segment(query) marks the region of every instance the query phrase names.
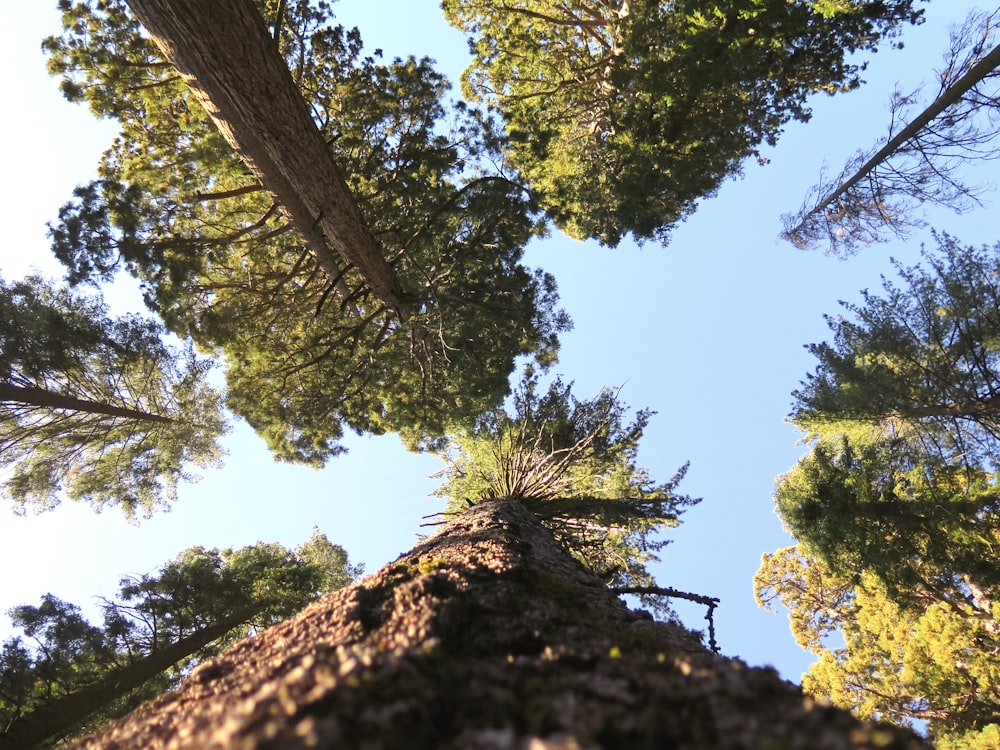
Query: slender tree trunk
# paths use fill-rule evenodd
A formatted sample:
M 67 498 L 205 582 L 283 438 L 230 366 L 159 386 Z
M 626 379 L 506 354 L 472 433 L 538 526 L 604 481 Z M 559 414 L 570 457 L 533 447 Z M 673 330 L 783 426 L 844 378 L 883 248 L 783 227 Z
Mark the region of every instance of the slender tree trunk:
M 332 281 L 341 275 L 341 265 L 323 242 L 317 241 L 318 230 L 348 264 L 355 266 L 372 292 L 389 308 L 406 315 L 399 281 L 367 227 L 345 181 L 265 25 L 250 0 L 129 0 L 129 5 L 168 60 L 177 68 L 205 107 L 217 127 L 288 214 L 320 266 Z
M 949 107 L 957 103 L 974 86 L 1000 66 L 1000 44 L 981 59 L 951 86 L 943 92 L 922 112 L 886 143 L 884 147 L 867 160 L 851 177 L 843 182 L 800 219 L 797 226 L 802 226 L 814 216 L 821 212 L 856 185 L 885 160 L 891 157 L 899 147 L 915 136 L 933 120 L 941 114 Z M 785 233 L 794 234 L 795 228 Z
M 15 402 L 56 409 L 62 409 L 144 421 L 170 424 L 175 420 L 164 416 L 99 402 L 81 399 L 57 393 L 44 389 L 31 386 L 18 386 L 5 382 L 0 382 L 0 402 Z
M 202 648 L 253 616 L 255 612 L 248 610 L 236 614 L 219 623 L 191 635 L 121 669 L 113 671 L 96 683 L 44 705 L 13 722 L 4 734 L 0 735 L 0 750 L 21 750 L 34 747 L 48 738 L 61 735 L 103 707 L 127 694 L 182 660 L 196 653 Z
M 565 748 L 655 748 L 733 750 L 737 748 L 918 748 L 926 746 L 906 730 L 866 726 L 837 708 L 817 706 L 775 673 L 711 654 L 696 635 L 676 624 L 657 623 L 644 613 L 630 611 L 600 580 L 581 567 L 517 500 L 501 499 L 481 502 L 380 571 L 310 606 L 296 617 L 239 644 L 198 668 L 179 690 L 146 705 L 73 747 L 136 750 L 222 748 L 435 748 L 490 749 Z

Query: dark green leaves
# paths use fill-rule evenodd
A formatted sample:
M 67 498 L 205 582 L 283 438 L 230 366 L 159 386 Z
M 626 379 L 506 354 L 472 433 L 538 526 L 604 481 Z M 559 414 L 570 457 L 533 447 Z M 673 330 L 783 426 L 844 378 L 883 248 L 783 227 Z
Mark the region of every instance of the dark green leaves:
M 774 145 L 786 121 L 808 119 L 807 96 L 815 91 L 837 92 L 858 85 L 859 66 L 846 62 L 847 53 L 871 49 L 903 23 L 919 19 L 911 0 L 883 3 L 765 0 L 707 3 L 698 0 L 621 2 L 448 0 L 442 5 L 450 22 L 467 33 L 476 59 L 466 74 L 467 91 L 495 105 L 503 115 L 511 141 L 509 158 L 530 184 L 537 200 L 563 231 L 576 238 L 591 237 L 613 247 L 628 233 L 641 239 L 665 240 L 672 227 L 695 209 L 698 200 L 709 196 L 764 144 Z
M 1000 514 L 1000 502 L 995 481 L 988 473 L 941 463 L 898 438 L 855 444 L 844 437 L 839 446 L 821 443 L 790 472 L 779 479 L 775 494 L 778 513 L 805 552 L 837 574 L 849 578 L 866 573 L 879 581 L 897 601 L 914 601 L 932 591 L 941 593 L 961 588 L 963 576 L 988 587 L 1000 586 L 996 555 L 990 551 L 996 542 L 996 524 Z
M 1000 247 L 966 248 L 949 236 L 940 236 L 938 250 L 924 252 L 925 265 L 905 268 L 897 263 L 901 284 L 883 278 L 883 295 L 865 292 L 862 305 L 843 305 L 852 317 L 828 318 L 834 341 L 808 346 L 820 363 L 796 393 L 791 421 L 817 441 L 814 450 L 777 483 L 776 498 L 780 515 L 806 550 L 841 576 L 870 571 L 896 596 L 905 597 L 908 591 L 953 588 L 964 575 L 986 586 L 1000 585 L 993 548 L 998 507 L 994 469 L 998 458 L 1000 366 L 997 355 L 1000 332 Z

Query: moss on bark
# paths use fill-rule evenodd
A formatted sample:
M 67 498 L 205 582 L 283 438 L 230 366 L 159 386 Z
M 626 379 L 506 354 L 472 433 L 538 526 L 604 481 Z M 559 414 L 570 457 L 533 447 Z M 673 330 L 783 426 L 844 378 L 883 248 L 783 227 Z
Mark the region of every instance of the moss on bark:
M 158 748 L 483 748 L 923 748 L 919 738 L 900 730 L 863 724 L 838 709 L 816 705 L 772 671 L 709 653 L 695 633 L 629 609 L 565 552 L 518 501 L 503 499 L 479 504 L 379 572 L 310 606 L 296 617 L 243 642 L 196 670 L 179 690 L 154 701 L 74 747 L 147 750 Z

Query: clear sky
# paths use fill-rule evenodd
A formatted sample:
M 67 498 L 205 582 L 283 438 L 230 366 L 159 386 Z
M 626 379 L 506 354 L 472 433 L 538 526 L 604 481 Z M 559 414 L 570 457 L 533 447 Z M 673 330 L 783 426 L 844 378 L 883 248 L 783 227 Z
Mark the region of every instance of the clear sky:
M 905 241 L 874 247 L 846 263 L 779 242 L 780 214 L 795 210 L 826 160 L 834 169 L 886 131 L 888 96 L 898 81 L 905 91 L 929 78 L 947 46 L 947 29 L 975 5 L 963 0 L 943 0 L 928 7 L 926 24 L 906 30 L 904 51 L 884 50 L 872 58 L 863 90 L 834 98 L 816 97 L 812 122 L 790 125 L 764 168 L 748 163 L 745 178 L 728 183 L 675 233 L 669 247 L 624 243 L 614 251 L 555 235 L 530 247 L 527 262 L 553 272 L 576 329 L 564 337 L 556 372 L 575 382 L 578 396 L 591 396 L 604 386 L 624 386 L 621 397 L 632 406 L 657 410 L 641 447 L 640 462 L 663 482 L 686 460 L 692 467 L 680 490 L 705 499 L 686 514 L 654 569 L 661 585 L 721 598 L 716 631 L 723 653 L 777 667 L 785 678 L 797 681 L 812 659 L 794 644 L 785 616 L 757 609 L 751 583 L 762 554 L 791 543 L 771 509 L 774 478 L 791 467 L 804 450 L 795 431 L 784 422 L 792 391 L 814 364 L 801 345 L 827 338 L 823 313 L 837 313 L 839 299 L 857 300 L 860 288 L 879 288 L 879 273 L 890 273 L 889 256 L 914 263 L 930 229 Z M 99 515 L 69 502 L 46 514 L 17 517 L 0 500 L 0 611 L 48 593 L 83 605 L 115 593 L 120 574 L 149 572 L 189 545 L 240 546 L 263 540 L 294 546 L 307 539 L 314 523 L 372 572 L 412 546 L 424 516 L 441 509 L 428 475 L 441 467 L 437 458 L 408 454 L 394 436 L 348 440 L 350 452 L 319 471 L 275 463 L 251 430 L 239 425 L 228 441 L 226 468 L 206 473 L 199 484 L 182 486 L 175 509 L 131 527 L 113 510 Z M 2 203 L 6 226 L 0 252 L 0 270 L 6 279 L 23 276 L 33 266 L 52 277 L 61 273 L 50 256 L 44 229 L 75 186 L 92 178 L 98 158 L 115 129 L 61 99 L 56 82 L 46 76 L 38 42 L 60 28 L 52 3 L 7 3 L 6 42 L 1 46 L 4 97 Z M 359 27 L 369 49 L 381 47 L 387 55 L 433 56 L 454 81 L 468 60 L 463 38 L 445 24 L 434 0 L 346 0 L 333 7 L 342 23 Z M 930 214 L 931 224 L 972 245 L 997 241 L 989 207 L 959 217 L 943 212 Z M 702 629 L 702 607 L 678 606 L 686 623 Z M 120 310 L 135 301 L 124 291 L 113 298 Z M 0 617 L 0 637 L 10 633 L 9 622 Z

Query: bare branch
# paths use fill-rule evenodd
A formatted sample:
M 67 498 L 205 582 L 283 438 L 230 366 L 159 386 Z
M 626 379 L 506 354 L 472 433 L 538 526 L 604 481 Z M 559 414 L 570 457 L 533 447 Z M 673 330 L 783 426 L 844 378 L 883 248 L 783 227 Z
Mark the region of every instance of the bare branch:
M 878 150 L 858 153 L 832 182 L 821 179 L 797 214 L 784 216 L 782 237 L 804 250 L 828 241 L 831 253 L 848 256 L 860 246 L 884 240 L 886 230 L 895 235 L 903 235 L 922 222 L 913 215 L 913 205 L 928 202 L 947 206 L 960 213 L 978 202 L 982 189 L 967 185 L 959 175 L 959 169 L 971 159 L 978 160 L 1000 158 L 995 142 L 1000 134 L 992 122 L 982 123 L 983 113 L 989 121 L 995 116 L 998 100 L 997 92 L 987 87 L 1000 79 L 1000 44 L 983 55 L 983 51 L 994 38 L 996 13 L 984 16 L 973 13 L 959 32 L 953 34 L 945 68 L 938 72 L 941 89 L 932 103 L 893 135 L 893 130 L 917 95 L 894 94 L 891 101 L 890 136 Z

